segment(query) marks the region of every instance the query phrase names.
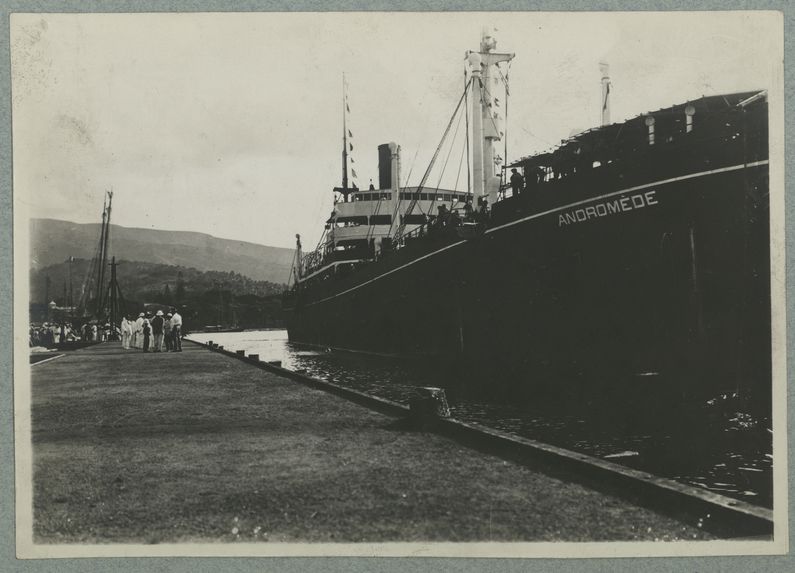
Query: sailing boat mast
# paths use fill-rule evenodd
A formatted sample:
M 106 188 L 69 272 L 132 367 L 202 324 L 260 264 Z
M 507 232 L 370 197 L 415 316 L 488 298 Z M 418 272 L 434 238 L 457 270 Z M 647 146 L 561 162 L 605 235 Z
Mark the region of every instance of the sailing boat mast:
M 95 290 L 96 294 L 95 307 L 95 315 L 99 316 L 102 306 L 102 299 L 104 292 L 103 286 L 104 270 L 105 254 L 104 250 L 106 242 L 105 243 L 107 210 L 107 197 L 103 197 L 103 208 L 100 239 L 98 251 L 98 260 Z
M 118 265 L 115 260 L 115 256 L 113 256 L 109 265 L 111 268 L 111 274 L 107 292 L 108 292 L 107 300 L 108 306 L 108 320 L 111 326 L 110 340 L 118 340 L 119 336 L 121 317 L 126 310 L 126 303 L 118 283 L 116 268 Z
M 113 191 L 107 191 L 108 202 L 103 213 L 103 230 L 101 236 L 101 240 L 99 274 L 97 287 L 98 296 L 96 308 L 96 313 L 98 319 L 107 301 L 103 299 L 104 290 L 105 270 L 107 264 L 110 227 L 111 209 L 113 195 Z

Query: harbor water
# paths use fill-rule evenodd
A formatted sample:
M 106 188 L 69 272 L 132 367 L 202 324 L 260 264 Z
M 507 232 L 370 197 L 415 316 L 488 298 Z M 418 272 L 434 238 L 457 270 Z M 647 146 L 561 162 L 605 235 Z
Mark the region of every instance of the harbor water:
M 452 416 L 464 421 L 474 422 L 512 434 L 552 444 L 703 488 L 765 507 L 772 507 L 772 434 L 770 420 L 756 416 L 732 395 L 720 395 L 698 404 L 662 406 L 646 409 L 628 408 L 617 415 L 615 409 L 605 409 L 598 404 L 575 402 L 538 403 L 531 398 L 513 396 L 487 397 L 450 388 L 448 394 Z M 279 360 L 284 368 L 303 371 L 308 375 L 405 404 L 414 396 L 416 387 L 440 385 L 439 381 L 422 368 L 393 359 L 311 349 L 290 344 L 285 330 L 259 330 L 229 333 L 195 333 L 188 337 L 203 344 L 210 340 L 229 349 L 259 354 L 261 360 Z

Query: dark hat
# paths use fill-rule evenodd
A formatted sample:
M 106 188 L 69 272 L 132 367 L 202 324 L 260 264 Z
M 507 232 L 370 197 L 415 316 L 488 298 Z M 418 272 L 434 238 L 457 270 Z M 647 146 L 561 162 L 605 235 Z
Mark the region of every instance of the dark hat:
M 517 170 L 516 168 L 512 168 L 511 170 L 514 174 L 515 172 L 516 174 Z

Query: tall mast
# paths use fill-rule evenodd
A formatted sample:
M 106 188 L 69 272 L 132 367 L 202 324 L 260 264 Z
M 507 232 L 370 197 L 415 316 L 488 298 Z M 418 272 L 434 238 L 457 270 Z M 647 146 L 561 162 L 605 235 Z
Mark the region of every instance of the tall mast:
M 484 29 L 481 36 L 480 51 L 467 53 L 473 77 L 473 102 L 472 106 L 473 118 L 473 177 L 474 181 L 473 192 L 476 198 L 487 196 L 491 205 L 497 200 L 501 178 L 495 176 L 495 142 L 500 141 L 503 135 L 499 127 L 500 119 L 492 93 L 497 78 L 493 74 L 493 67 L 500 63 L 511 61 L 516 54 L 492 52 L 496 47 L 496 39 L 488 30 Z
M 99 297 L 97 305 L 97 313 L 99 319 L 99 314 L 104 308 L 103 303 L 107 302 L 101 297 L 104 292 L 103 288 L 105 277 L 105 267 L 107 266 L 108 250 L 108 246 L 110 230 L 111 209 L 113 194 L 112 190 L 107 192 L 108 201 L 106 211 L 103 215 L 104 228 L 104 233 L 103 244 L 101 250 L 100 266 L 99 293 Z
M 472 128 L 473 132 L 472 149 L 473 198 L 472 203 L 473 207 L 477 205 L 477 201 L 484 195 L 483 150 L 482 105 L 482 87 L 481 70 L 482 62 L 481 55 L 476 52 L 470 52 L 468 58 L 473 79 L 472 84 Z
M 70 255 L 68 260 L 69 262 L 69 292 L 68 305 L 70 308 L 70 317 L 74 319 L 74 306 L 73 293 L 72 270 L 72 264 L 74 260 L 74 256 Z
M 110 339 L 115 340 L 115 329 L 118 318 L 119 310 L 119 302 L 117 294 L 116 261 L 115 263 L 115 255 L 110 262 L 111 274 L 108 292 L 109 298 L 109 321 L 111 325 L 111 332 Z
M 599 65 L 601 74 L 601 91 L 602 95 L 601 100 L 601 126 L 608 125 L 610 122 L 610 103 L 609 99 L 610 93 L 610 88 L 609 65 L 601 61 Z
M 109 265 L 111 269 L 110 279 L 107 291 L 108 293 L 108 305 L 109 315 L 108 319 L 111 326 L 111 331 L 109 340 L 118 340 L 118 336 L 117 327 L 120 327 L 120 321 L 122 316 L 126 310 L 126 303 L 120 288 L 118 284 L 116 268 L 118 265 L 115 260 L 115 256 L 113 256 Z
M 107 198 L 103 197 L 103 208 L 100 240 L 99 247 L 97 271 L 95 290 L 96 294 L 95 309 L 95 314 L 97 318 L 101 311 L 102 298 L 104 293 L 103 284 L 105 257 L 104 251 L 105 243 L 107 208 Z
M 342 188 L 345 190 L 344 195 L 347 201 L 348 177 L 348 151 L 347 128 L 346 120 L 347 116 L 347 110 L 348 106 L 346 85 L 344 72 L 343 75 L 343 124 L 343 134 L 342 175 Z

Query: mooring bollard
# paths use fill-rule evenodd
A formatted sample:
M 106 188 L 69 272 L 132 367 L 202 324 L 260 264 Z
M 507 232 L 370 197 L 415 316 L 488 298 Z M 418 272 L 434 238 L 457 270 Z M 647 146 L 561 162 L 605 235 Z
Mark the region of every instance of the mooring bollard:
M 259 360 L 259 354 L 249 354 L 248 358 L 252 361 L 254 362 L 258 362 Z
M 237 350 L 236 353 L 239 357 L 240 356 L 244 357 L 245 355 L 245 350 Z
M 410 409 L 410 417 L 416 423 L 421 426 L 428 424 L 439 418 L 446 418 L 450 417 L 450 411 L 444 389 L 431 387 L 422 387 L 416 389 L 416 396 L 411 399 L 409 403 Z
M 268 361 L 267 363 L 274 366 L 281 367 L 282 362 L 280 361 L 282 360 L 271 360 L 273 361 Z

